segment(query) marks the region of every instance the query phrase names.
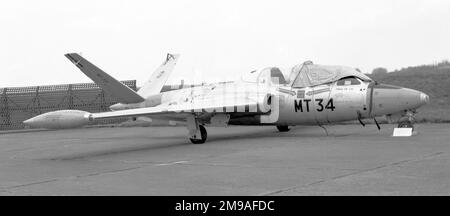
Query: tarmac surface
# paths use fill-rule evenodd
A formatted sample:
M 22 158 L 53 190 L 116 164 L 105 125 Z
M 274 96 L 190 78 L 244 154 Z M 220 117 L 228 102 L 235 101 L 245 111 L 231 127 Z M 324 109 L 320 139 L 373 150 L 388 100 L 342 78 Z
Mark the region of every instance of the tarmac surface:
M 208 128 L 208 141 L 201 145 L 191 144 L 187 138 L 187 130 L 183 127 L 88 128 L 54 131 L 34 131 L 14 133 L 0 133 L 0 195 L 450 195 L 450 124 L 416 124 L 419 133 L 412 137 L 391 137 L 393 125 L 382 125 L 382 130 L 378 131 L 375 125 L 343 125 L 327 126 L 329 135 L 321 128 L 297 126 L 287 133 L 278 133 L 275 127 L 244 127 Z

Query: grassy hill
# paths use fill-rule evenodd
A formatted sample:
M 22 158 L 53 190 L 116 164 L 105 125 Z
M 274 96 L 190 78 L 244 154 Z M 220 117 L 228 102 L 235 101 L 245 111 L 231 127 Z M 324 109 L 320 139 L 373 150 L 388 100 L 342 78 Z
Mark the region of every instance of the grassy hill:
M 421 122 L 450 122 L 450 64 L 447 60 L 440 63 L 432 65 L 424 65 L 405 68 L 387 73 L 366 74 L 378 82 L 389 84 L 415 89 L 424 92 L 430 96 L 430 103 L 422 107 L 418 111 L 417 120 Z

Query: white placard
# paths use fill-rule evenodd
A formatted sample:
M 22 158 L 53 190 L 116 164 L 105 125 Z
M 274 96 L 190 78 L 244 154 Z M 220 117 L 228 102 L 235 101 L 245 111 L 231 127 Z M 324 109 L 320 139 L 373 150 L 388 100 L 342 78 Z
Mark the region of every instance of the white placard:
M 412 136 L 412 128 L 394 128 L 393 135 L 395 137 L 401 137 Z

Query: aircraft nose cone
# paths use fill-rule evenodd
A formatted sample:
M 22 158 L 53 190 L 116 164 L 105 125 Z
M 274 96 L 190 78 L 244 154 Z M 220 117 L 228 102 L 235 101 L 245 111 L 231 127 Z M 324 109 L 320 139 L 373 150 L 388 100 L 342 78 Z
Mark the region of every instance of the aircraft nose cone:
M 403 110 L 414 109 L 418 108 L 423 105 L 427 104 L 429 101 L 429 96 L 422 92 L 416 90 L 395 86 L 388 85 L 379 83 L 373 86 L 373 94 L 372 99 L 371 114 L 378 115 L 382 115 L 395 113 L 399 112 Z
M 31 127 L 34 126 L 35 121 L 35 117 L 28 119 L 22 122 L 24 123 L 24 124 Z
M 426 104 L 429 103 L 429 97 L 428 95 L 424 93 L 420 93 L 420 101 L 422 104 Z

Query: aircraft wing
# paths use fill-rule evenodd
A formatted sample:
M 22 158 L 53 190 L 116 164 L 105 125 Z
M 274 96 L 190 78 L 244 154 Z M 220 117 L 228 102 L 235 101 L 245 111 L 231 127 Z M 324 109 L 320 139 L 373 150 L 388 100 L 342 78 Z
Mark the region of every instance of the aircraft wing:
M 165 104 L 153 107 L 140 108 L 134 109 L 116 111 L 99 113 L 93 113 L 89 116 L 91 120 L 125 117 L 154 116 L 168 116 L 182 118 L 194 113 L 249 113 L 262 114 L 270 111 L 270 106 L 265 103 L 267 100 L 267 96 L 260 96 L 260 97 L 251 99 L 247 98 L 241 98 L 230 100 L 224 100 L 216 98 L 209 98 L 201 100 L 197 100 L 194 102 L 187 102 L 179 104 Z
M 108 94 L 114 97 L 121 103 L 136 103 L 143 102 L 144 98 L 139 95 L 138 93 L 131 89 L 127 86 L 121 83 L 103 71 L 99 68 L 82 57 L 76 53 L 65 54 L 65 56 L 73 63 L 87 76 L 92 80 Z

